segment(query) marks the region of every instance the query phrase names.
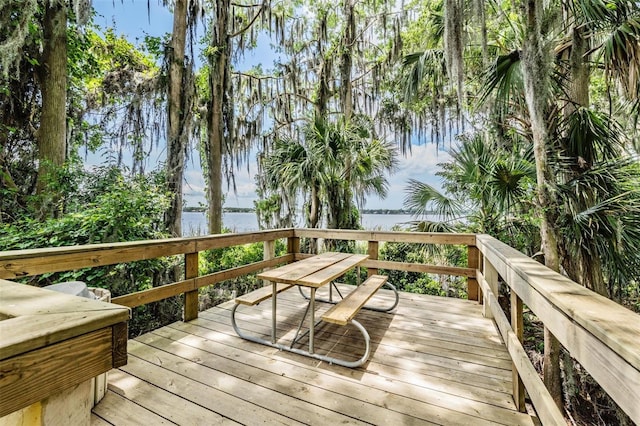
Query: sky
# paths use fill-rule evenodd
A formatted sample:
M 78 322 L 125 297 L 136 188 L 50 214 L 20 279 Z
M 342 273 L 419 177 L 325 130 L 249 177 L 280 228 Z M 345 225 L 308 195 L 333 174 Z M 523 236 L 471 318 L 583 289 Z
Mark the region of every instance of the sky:
M 172 15 L 169 10 L 161 5 L 161 0 L 93 0 L 92 5 L 99 15 L 95 17 L 95 23 L 102 27 L 115 26 L 116 34 L 122 34 L 135 44 L 143 39 L 145 35 L 159 36 L 172 31 Z M 439 169 L 438 163 L 448 162 L 451 158 L 447 151 L 438 148 L 434 142 L 420 145 L 413 145 L 410 154 L 406 156 L 399 155 L 399 164 L 396 173 L 388 177 L 389 185 L 388 196 L 384 199 L 369 195 L 365 208 L 370 209 L 401 209 L 406 192 L 407 180 L 416 179 L 440 189 L 441 181 L 435 174 Z M 253 156 L 249 164 L 239 168 L 236 174 L 237 194 L 230 190 L 226 195 L 224 207 L 253 207 L 253 203 L 257 198 L 254 177 L 257 167 Z M 196 206 L 206 203 L 204 195 L 205 184 L 199 165 L 198 153 L 194 152 L 191 159 L 187 163 L 185 173 L 184 198 L 186 206 Z M 258 49 L 257 53 L 248 53 L 242 64 L 237 64 L 239 68 L 261 64 L 265 70 L 271 68 L 275 55 L 268 49 Z M 165 161 L 166 151 L 160 150 L 152 153 L 151 163 Z M 150 164 L 149 168 L 154 168 L 154 164 Z

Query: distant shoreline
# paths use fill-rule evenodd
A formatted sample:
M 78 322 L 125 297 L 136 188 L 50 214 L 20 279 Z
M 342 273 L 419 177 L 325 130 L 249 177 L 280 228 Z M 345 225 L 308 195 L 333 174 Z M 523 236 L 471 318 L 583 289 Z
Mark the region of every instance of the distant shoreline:
M 415 213 L 410 210 L 402 209 L 365 209 L 360 212 L 363 214 L 370 214 L 393 215 L 412 215 Z M 255 208 L 233 207 L 223 207 L 223 213 L 255 213 Z M 205 212 L 207 207 L 195 206 L 184 207 L 183 212 Z M 428 215 L 430 212 L 427 212 Z

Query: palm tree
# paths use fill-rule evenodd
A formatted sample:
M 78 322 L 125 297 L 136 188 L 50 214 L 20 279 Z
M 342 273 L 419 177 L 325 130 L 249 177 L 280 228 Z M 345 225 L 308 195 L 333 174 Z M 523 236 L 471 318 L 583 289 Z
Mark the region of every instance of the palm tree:
M 328 169 L 329 182 L 325 190 L 327 202 L 328 226 L 335 229 L 356 229 L 360 224 L 356 206 L 360 208 L 364 206 L 367 195 L 374 194 L 382 198 L 386 196 L 388 183 L 386 175 L 394 170 L 397 164 L 396 150 L 389 144 L 377 138 L 372 130 L 374 126 L 370 118 L 362 115 L 355 115 L 349 120 L 341 121 L 330 125 L 335 136 L 335 143 L 330 149 L 332 160 Z
M 356 228 L 359 224 L 359 219 L 354 208 L 354 203 L 359 207 L 363 205 L 367 195 L 374 194 L 385 197 L 388 183 L 385 174 L 392 171 L 397 164 L 396 151 L 390 144 L 378 140 L 371 130 L 372 126 L 370 120 L 361 116 L 354 116 L 350 121 L 334 123 L 317 117 L 313 122 L 304 127 L 302 140 L 280 139 L 269 153 L 264 154 L 261 160 L 261 171 L 259 179 L 267 190 L 266 194 L 277 192 L 281 197 L 283 206 L 295 207 L 299 195 L 303 195 L 306 226 L 314 228 L 320 226 L 323 209 L 327 210 L 328 226 L 338 228 Z
M 319 224 L 321 209 L 320 194 L 325 176 L 325 158 L 320 144 L 312 142 L 318 142 L 319 138 L 306 138 L 302 140 L 284 139 L 276 140 L 275 145 L 269 153 L 263 155 L 260 160 L 260 171 L 259 178 L 267 191 L 278 193 L 282 201 L 281 206 L 285 206 L 290 213 L 294 214 L 299 192 L 309 197 L 305 204 L 305 223 L 307 227 L 316 228 Z
M 439 165 L 443 169 L 436 174 L 443 179 L 443 192 L 439 191 L 431 186 L 415 180 L 410 180 L 407 186 L 404 207 L 414 212 L 418 219 L 422 216 L 435 213 L 439 221 L 416 220 L 413 224 L 414 230 L 436 232 L 451 232 L 464 223 L 465 228 L 474 232 L 489 233 L 498 237 L 531 254 L 535 253 L 536 234 L 537 230 L 530 214 L 533 206 L 531 198 L 535 176 L 531 149 L 518 138 L 513 139 L 509 148 L 497 144 L 486 134 L 477 134 L 471 137 L 461 137 L 459 147 L 451 151 L 452 161 Z M 521 244 L 523 240 L 531 242 L 525 246 Z

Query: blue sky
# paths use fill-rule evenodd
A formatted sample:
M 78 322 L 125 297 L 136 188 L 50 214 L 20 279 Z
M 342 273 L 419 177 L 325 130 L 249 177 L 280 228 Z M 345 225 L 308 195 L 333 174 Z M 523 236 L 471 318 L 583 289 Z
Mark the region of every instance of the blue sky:
M 146 0 L 93 0 L 93 6 L 100 16 L 96 16 L 95 22 L 102 27 L 115 26 L 117 34 L 123 34 L 134 43 L 143 39 L 145 34 L 159 36 L 172 31 L 172 15 L 168 9 L 162 6 L 160 0 L 149 0 L 149 8 Z M 436 187 L 440 187 L 440 179 L 434 174 L 438 169 L 437 164 L 448 161 L 450 157 L 446 151 L 438 150 L 434 143 L 413 145 L 411 154 L 405 157 L 400 156 L 400 162 L 397 172 L 389 177 L 389 194 L 384 200 L 372 196 L 367 199 L 366 208 L 375 209 L 379 208 L 396 209 L 402 208 L 402 204 L 408 179 L 417 179 Z M 253 207 L 253 201 L 257 199 L 255 191 L 254 174 L 257 168 L 253 158 L 249 164 L 240 168 L 236 175 L 237 195 L 230 191 L 226 194 L 225 207 Z M 192 158 L 187 165 L 185 176 L 184 198 L 187 206 L 192 206 L 205 203 L 204 192 L 204 183 L 197 152 L 193 152 Z M 239 67 L 250 67 L 260 62 L 265 69 L 270 69 L 275 55 L 268 49 L 257 49 L 259 53 L 249 54 Z M 165 149 L 152 154 L 151 163 L 164 161 L 166 154 Z M 155 164 L 149 164 L 151 169 Z

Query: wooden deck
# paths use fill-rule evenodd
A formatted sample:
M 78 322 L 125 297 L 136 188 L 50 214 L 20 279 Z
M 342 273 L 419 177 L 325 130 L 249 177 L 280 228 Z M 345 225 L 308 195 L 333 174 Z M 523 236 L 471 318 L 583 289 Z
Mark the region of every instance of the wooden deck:
M 207 425 L 223 423 L 250 424 L 369 424 L 392 425 L 419 424 L 474 425 L 502 424 L 507 425 L 534 425 L 538 419 L 516 411 L 511 395 L 511 362 L 493 322 L 482 317 L 480 305 L 470 301 L 402 293 L 400 303 L 395 313 L 385 314 L 362 310 L 356 318 L 368 329 L 372 339 L 372 357 L 363 367 L 355 369 L 344 368 L 246 341 L 236 336 L 230 324 L 230 302 L 200 313 L 200 317 L 188 323 L 178 322 L 129 341 L 129 360 L 127 365 L 110 373 L 108 394 L 93 410 L 92 425 L 162 424 Z M 360 333 L 351 327 L 323 324 L 316 333 L 316 350 L 357 358 L 362 354 L 363 344 Z M 280 342 L 291 339 L 306 304 L 295 287 L 278 295 L 278 322 Z M 268 337 L 271 314 L 269 300 L 254 307 L 240 306 L 237 317 L 241 329 Z M 330 305 L 319 303 L 319 315 Z M 373 298 L 391 297 L 385 294 Z M 325 289 L 318 290 L 319 298 Z

